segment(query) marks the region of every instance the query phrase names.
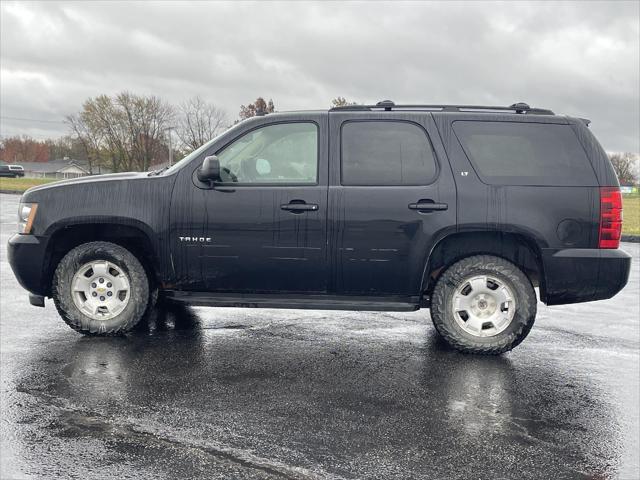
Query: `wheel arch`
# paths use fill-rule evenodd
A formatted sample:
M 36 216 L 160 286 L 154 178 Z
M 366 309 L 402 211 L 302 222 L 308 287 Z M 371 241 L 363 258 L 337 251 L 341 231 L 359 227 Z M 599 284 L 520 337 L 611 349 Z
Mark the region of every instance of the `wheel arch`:
M 435 244 L 430 253 L 424 267 L 421 285 L 421 293 L 423 297 L 429 298 L 441 274 L 452 264 L 464 258 L 475 255 L 493 255 L 509 261 L 517 266 L 523 271 L 534 287 L 539 286 L 541 298 L 545 299 L 544 270 L 541 251 L 537 241 L 531 236 L 523 233 L 488 231 L 469 231 L 452 233 L 442 238 Z
M 152 240 L 153 234 L 149 226 L 137 220 L 112 218 L 98 219 L 94 217 L 90 219 L 83 218 L 75 219 L 69 219 L 51 226 L 47 230 L 48 240 L 45 253 L 43 268 L 43 282 L 48 295 L 50 293 L 51 283 L 55 269 L 61 259 L 72 249 L 81 244 L 93 241 L 104 241 L 113 243 L 124 247 L 137 257 L 145 269 L 151 285 L 157 286 L 160 282 L 161 274 L 159 268 L 157 249 Z

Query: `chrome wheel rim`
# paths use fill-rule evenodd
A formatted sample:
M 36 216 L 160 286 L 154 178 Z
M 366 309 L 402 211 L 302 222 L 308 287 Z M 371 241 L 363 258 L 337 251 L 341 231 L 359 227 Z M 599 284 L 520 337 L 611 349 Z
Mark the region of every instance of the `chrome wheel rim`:
M 72 298 L 77 308 L 84 314 L 94 320 L 108 320 L 120 314 L 126 307 L 130 299 L 130 282 L 122 268 L 110 262 L 102 260 L 97 260 L 86 264 L 79 268 L 72 280 Z
M 515 314 L 516 306 L 515 297 L 510 287 L 503 281 L 495 277 L 484 275 L 477 275 L 465 279 L 456 290 L 452 298 L 451 306 L 453 315 L 458 325 L 466 332 L 477 337 L 489 337 L 497 335 L 505 330 L 512 322 Z

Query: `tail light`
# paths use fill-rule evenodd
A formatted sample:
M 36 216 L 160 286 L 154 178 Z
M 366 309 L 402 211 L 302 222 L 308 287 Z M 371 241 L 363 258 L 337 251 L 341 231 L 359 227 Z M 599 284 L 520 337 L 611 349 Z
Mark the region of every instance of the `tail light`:
M 619 187 L 600 187 L 600 214 L 599 237 L 599 248 L 604 249 L 617 249 L 619 246 L 622 227 L 622 200 Z

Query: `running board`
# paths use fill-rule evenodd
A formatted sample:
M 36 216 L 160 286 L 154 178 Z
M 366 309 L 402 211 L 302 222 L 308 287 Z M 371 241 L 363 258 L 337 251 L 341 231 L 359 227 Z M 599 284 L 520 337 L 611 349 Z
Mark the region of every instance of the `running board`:
M 174 291 L 170 290 L 164 292 L 167 299 L 196 306 L 287 309 L 338 310 L 367 311 L 414 311 L 420 309 L 418 297 L 371 297 L 349 296 L 303 295 L 294 296 L 279 294 L 236 294 Z

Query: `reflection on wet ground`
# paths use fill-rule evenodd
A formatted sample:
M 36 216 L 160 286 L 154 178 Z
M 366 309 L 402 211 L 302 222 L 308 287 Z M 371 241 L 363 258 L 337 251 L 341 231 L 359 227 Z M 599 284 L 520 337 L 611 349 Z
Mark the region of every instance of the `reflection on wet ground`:
M 80 338 L 69 332 L 57 332 L 56 341 L 35 345 L 16 379 L 16 390 L 49 413 L 45 423 L 17 414 L 16 420 L 46 427 L 37 433 L 42 441 L 56 438 L 76 472 L 84 460 L 87 469 L 97 462 L 105 475 L 130 466 L 167 478 L 211 478 L 211 473 L 252 478 L 322 478 L 328 476 L 351 478 L 611 478 L 620 472 L 624 448 L 617 410 L 605 388 L 585 373 L 576 376 L 562 356 L 543 354 L 534 350 L 500 357 L 469 357 L 450 350 L 416 314 L 386 314 L 372 323 L 365 314 L 324 312 L 266 311 L 210 310 L 175 307 L 163 308 L 129 338 Z M 36 464 L 41 458 L 27 437 L 20 439 L 23 454 Z M 81 448 L 83 459 L 79 463 L 72 448 Z M 55 460 L 62 470 L 67 468 L 64 458 Z

